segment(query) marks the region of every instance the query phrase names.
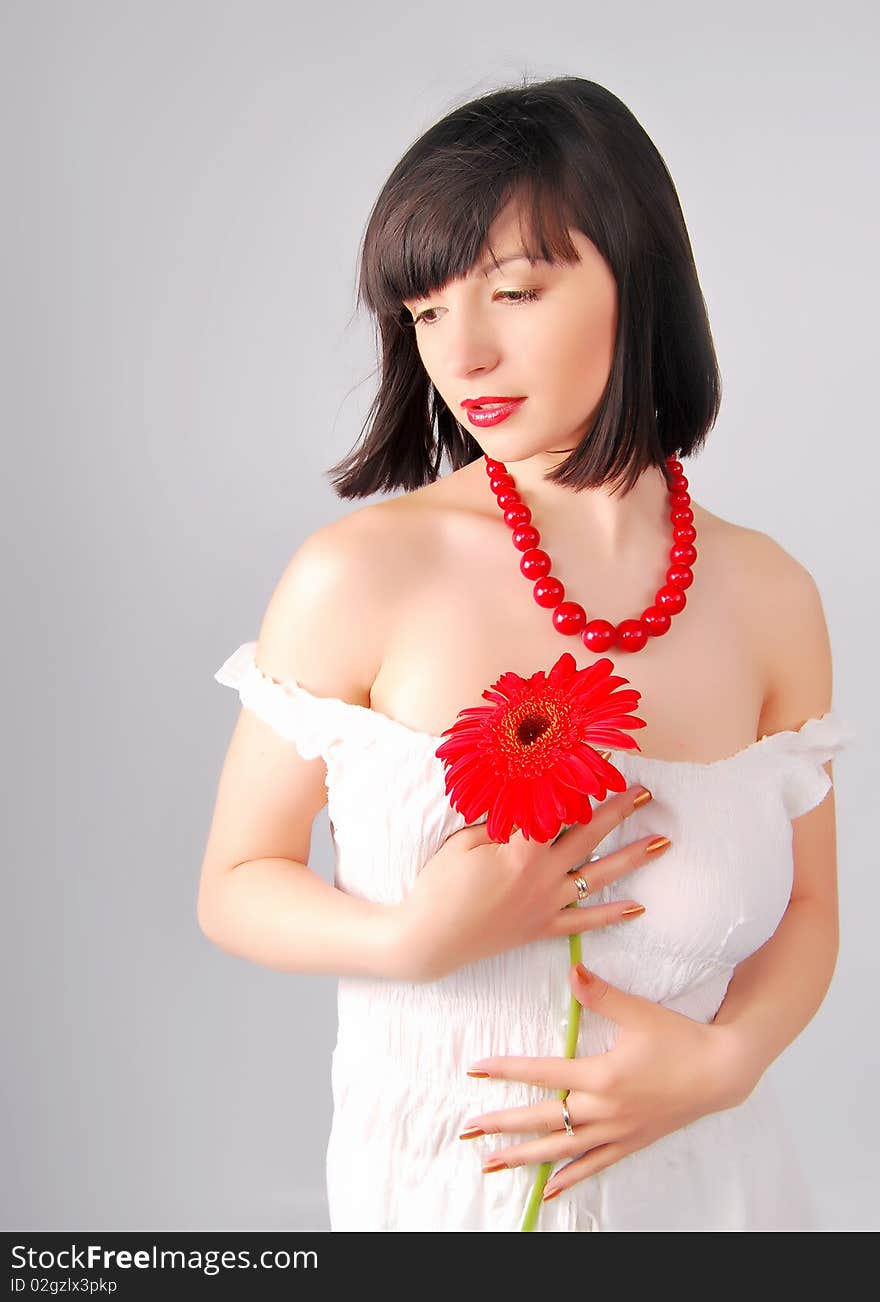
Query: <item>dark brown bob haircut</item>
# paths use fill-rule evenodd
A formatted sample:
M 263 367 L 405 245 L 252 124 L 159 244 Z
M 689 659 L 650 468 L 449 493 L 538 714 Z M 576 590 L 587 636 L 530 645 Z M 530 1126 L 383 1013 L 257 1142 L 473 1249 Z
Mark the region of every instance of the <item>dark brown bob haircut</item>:
M 511 201 L 516 205 L 529 258 L 572 264 L 579 258 L 567 228 L 578 228 L 598 248 L 615 277 L 618 294 L 618 326 L 610 377 L 591 427 L 575 449 L 544 477 L 577 490 L 609 483 L 627 493 L 647 467 L 663 467 L 667 456 L 688 457 L 701 447 L 720 410 L 721 381 L 705 304 L 681 207 L 670 173 L 647 133 L 620 99 L 599 84 L 572 75 L 493 91 L 454 109 L 415 141 L 394 168 L 372 208 L 362 243 L 357 301 L 375 315 L 381 346 L 380 385 L 355 449 L 327 473 L 337 494 L 346 499 L 417 488 L 438 478 L 444 453 L 454 471 L 484 455 L 480 444 L 461 426 L 434 387 L 419 357 L 413 321 L 403 301 L 427 297 L 496 253 L 489 246 L 489 227 Z

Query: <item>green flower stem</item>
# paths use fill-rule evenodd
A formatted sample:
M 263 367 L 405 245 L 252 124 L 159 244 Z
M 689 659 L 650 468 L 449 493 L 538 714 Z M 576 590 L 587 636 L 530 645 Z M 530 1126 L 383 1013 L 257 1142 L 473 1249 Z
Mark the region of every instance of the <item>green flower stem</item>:
M 544 1190 L 555 1164 L 552 1160 L 540 1164 L 521 1228 L 522 1232 L 533 1232 L 536 1227 Z M 578 1043 L 582 1005 L 573 994 L 570 998 L 568 1025 L 565 1044 L 564 1057 L 575 1058 Z M 570 966 L 582 961 L 581 932 L 569 935 Z M 564 1101 L 570 1090 L 563 1089 L 557 1092 L 559 1099 Z M 579 902 L 577 900 L 565 907 L 576 908 Z

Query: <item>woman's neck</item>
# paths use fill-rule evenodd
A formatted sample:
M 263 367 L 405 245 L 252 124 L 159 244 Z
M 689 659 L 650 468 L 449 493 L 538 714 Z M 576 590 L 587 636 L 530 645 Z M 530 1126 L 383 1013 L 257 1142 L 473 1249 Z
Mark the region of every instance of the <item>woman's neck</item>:
M 543 453 L 522 461 L 507 463 L 507 467 L 524 502 L 532 512 L 532 521 L 550 546 L 551 538 L 567 539 L 589 549 L 598 561 L 621 562 L 642 554 L 659 539 L 670 541 L 669 496 L 665 472 L 657 466 L 645 470 L 629 493 L 612 493 L 608 487 L 575 489 L 546 480 L 543 476 L 563 460 L 564 456 Z M 485 460 L 481 458 L 475 464 L 485 479 Z M 492 496 L 487 487 L 487 499 L 492 506 Z

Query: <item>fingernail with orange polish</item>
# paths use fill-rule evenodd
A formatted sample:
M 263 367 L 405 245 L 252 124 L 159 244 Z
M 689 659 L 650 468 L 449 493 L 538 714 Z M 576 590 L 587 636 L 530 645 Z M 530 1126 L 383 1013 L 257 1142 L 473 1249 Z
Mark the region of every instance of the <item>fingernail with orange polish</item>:
M 645 853 L 650 854 L 654 854 L 661 853 L 671 845 L 671 840 L 663 835 L 655 838 L 645 846 Z

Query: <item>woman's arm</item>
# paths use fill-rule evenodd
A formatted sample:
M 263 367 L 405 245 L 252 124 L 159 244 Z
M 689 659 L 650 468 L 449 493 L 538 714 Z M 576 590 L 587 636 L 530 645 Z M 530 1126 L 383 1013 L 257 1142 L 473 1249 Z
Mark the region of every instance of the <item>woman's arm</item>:
M 226 871 L 222 888 L 214 888 L 210 912 L 206 907 L 199 920 L 204 933 L 220 950 L 279 971 L 410 980 L 409 953 L 404 947 L 399 922 L 400 906 L 363 900 L 345 893 L 327 882 L 303 862 L 268 857 L 245 862 Z
M 381 621 L 389 607 L 388 585 L 396 580 L 391 548 L 399 534 L 387 528 L 375 506 L 344 517 L 310 535 L 295 554 L 275 588 L 260 627 L 255 662 L 277 685 L 277 708 L 265 703 L 265 713 L 242 708 L 223 766 L 200 877 L 196 916 L 203 932 L 220 950 L 280 971 L 408 979 L 410 952 L 402 946 L 399 906 L 361 899 L 328 883 L 309 867 L 312 826 L 328 798 L 326 759 L 314 754 L 323 733 L 331 737 L 337 727 L 321 705 L 301 721 L 283 707 L 288 700 L 279 684 L 296 680 L 315 696 L 367 707 L 383 632 Z M 299 751 L 300 726 L 308 743 L 305 756 Z
M 761 948 L 738 965 L 713 1024 L 728 1027 L 737 1046 L 740 1065 L 747 1090 L 808 1024 L 824 1000 L 833 975 L 839 944 L 835 801 L 833 789 L 819 805 L 793 821 L 794 880 L 790 903 L 774 935 Z M 820 595 L 809 571 L 778 548 L 772 578 L 763 597 L 767 614 L 775 610 L 775 617 L 764 620 L 769 686 L 760 726 L 765 733 L 798 728 L 809 718 L 819 717 L 831 708 L 832 663 L 829 637 Z M 833 779 L 831 760 L 824 767 Z
M 830 985 L 838 952 L 837 914 L 822 897 L 793 897 L 774 935 L 758 950 L 738 965 L 713 1024 L 727 1027 L 737 1048 L 736 1058 L 746 1096 L 767 1068 L 804 1029 L 820 1006 Z M 815 843 L 826 843 L 829 822 L 833 831 L 834 809 L 833 791 L 824 801 L 794 824 L 801 842 L 815 835 Z

